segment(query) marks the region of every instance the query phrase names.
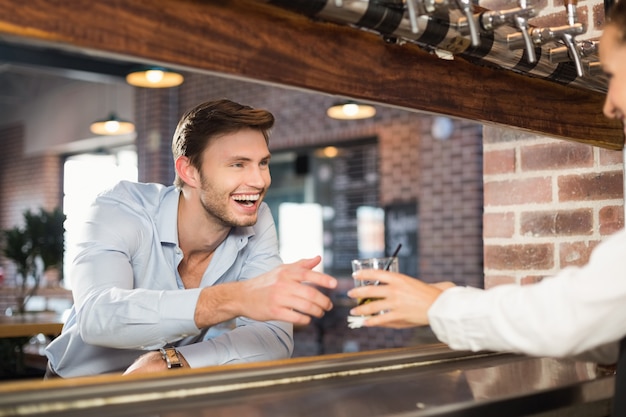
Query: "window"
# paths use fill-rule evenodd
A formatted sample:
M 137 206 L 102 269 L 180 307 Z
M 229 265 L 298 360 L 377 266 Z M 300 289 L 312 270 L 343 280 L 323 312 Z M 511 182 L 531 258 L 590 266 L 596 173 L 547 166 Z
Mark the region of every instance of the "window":
M 351 260 L 360 257 L 384 255 L 384 211 L 380 206 L 378 160 L 378 146 L 376 138 L 368 138 L 332 148 L 332 153 L 326 148 L 303 150 L 296 152 L 278 152 L 273 154 L 271 164 L 272 184 L 265 199 L 271 210 L 277 225 L 281 247 L 286 248 L 280 252 L 286 262 L 291 262 L 293 257 L 301 257 L 319 254 L 323 256 L 323 271 L 338 277 L 351 275 Z
M 69 277 L 69 267 L 76 254 L 73 248 L 73 241 L 76 234 L 77 221 L 88 206 L 99 193 L 111 187 L 121 180 L 137 181 L 138 177 L 137 164 L 137 155 L 134 147 L 110 149 L 105 152 L 79 154 L 68 157 L 64 163 L 63 206 L 64 212 L 67 217 L 65 225 L 65 233 L 66 249 L 64 259 L 64 276 Z M 71 282 L 66 278 L 64 285 L 71 289 Z

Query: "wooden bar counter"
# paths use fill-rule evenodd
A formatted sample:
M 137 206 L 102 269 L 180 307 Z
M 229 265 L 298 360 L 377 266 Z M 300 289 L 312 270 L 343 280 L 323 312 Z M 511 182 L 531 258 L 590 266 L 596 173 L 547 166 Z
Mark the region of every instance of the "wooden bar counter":
M 453 352 L 443 345 L 436 344 L 389 350 L 331 355 L 252 364 L 170 371 L 156 374 L 131 376 L 111 375 L 74 379 L 0 384 L 0 416 L 154 416 L 167 417 L 200 416 L 274 417 L 279 416 L 482 416 L 606 416 L 609 412 L 613 390 L 614 377 L 600 374 L 594 364 L 574 361 L 527 357 L 507 354 Z
M 60 314 L 53 312 L 27 312 L 27 313 L 9 316 L 0 315 L 0 338 L 27 337 L 34 336 L 40 333 L 50 336 L 59 336 L 63 327 L 63 322 Z

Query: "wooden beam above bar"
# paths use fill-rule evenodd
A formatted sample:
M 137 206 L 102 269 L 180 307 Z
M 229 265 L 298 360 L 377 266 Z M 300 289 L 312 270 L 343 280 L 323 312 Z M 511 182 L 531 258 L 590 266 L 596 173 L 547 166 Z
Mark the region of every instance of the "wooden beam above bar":
M 252 0 L 112 0 L 100 2 L 73 0 L 54 2 L 43 0 L 0 0 L 0 35 L 16 36 L 27 41 L 51 42 L 63 48 L 97 51 L 104 56 L 132 57 L 137 60 L 299 88 L 416 110 L 475 120 L 483 123 L 510 127 L 612 149 L 623 149 L 624 133 L 619 122 L 607 120 L 602 114 L 604 94 L 518 74 L 507 70 L 479 66 L 457 58 L 451 61 L 442 60 L 412 44 L 389 44 L 376 34 L 346 26 L 318 21 Z

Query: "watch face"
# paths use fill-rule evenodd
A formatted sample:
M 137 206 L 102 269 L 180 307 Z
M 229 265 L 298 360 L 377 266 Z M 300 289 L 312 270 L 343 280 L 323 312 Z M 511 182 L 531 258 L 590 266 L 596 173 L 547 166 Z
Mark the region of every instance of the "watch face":
M 173 367 L 182 367 L 183 365 L 178 355 L 177 351 L 173 348 L 166 348 L 161 350 L 162 355 L 164 360 L 166 361 L 168 369 L 170 369 Z

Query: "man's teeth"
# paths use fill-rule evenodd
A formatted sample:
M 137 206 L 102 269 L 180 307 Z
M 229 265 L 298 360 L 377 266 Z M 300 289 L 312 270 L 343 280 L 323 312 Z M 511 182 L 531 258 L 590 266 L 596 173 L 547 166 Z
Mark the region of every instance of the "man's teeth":
M 237 195 L 232 197 L 234 200 L 239 201 L 257 201 L 260 197 L 260 195 L 259 194 L 255 194 L 253 195 Z

